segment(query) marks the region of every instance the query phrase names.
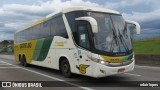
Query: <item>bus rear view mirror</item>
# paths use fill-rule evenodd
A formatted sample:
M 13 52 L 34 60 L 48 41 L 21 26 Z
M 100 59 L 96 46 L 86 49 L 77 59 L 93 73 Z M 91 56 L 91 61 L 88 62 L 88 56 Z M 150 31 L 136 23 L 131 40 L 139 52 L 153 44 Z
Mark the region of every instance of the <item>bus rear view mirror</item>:
M 76 18 L 75 20 L 80 21 L 85 20 L 83 21 L 88 21 L 90 23 L 92 30 L 93 33 L 98 33 L 98 26 L 97 22 L 94 18 L 90 17 L 78 17 L 80 18 Z
M 127 28 L 132 32 L 134 33 L 132 34 L 140 34 L 140 28 L 141 30 L 139 23 L 138 23 L 134 21 L 126 21 L 127 25 Z

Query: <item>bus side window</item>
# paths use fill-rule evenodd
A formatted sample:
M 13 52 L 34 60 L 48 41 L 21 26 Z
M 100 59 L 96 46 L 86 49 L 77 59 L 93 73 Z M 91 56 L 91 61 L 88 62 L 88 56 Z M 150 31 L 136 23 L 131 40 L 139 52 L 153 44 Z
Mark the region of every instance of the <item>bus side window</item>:
M 32 29 L 32 28 L 28 28 L 28 40 L 32 40 L 32 34 L 33 36 Z
M 22 32 L 20 32 L 20 37 L 19 41 L 22 42 Z
M 56 27 L 55 23 L 56 25 L 56 21 L 55 18 L 52 18 L 50 21 L 50 30 L 51 36 L 55 36 L 55 31 Z
M 88 25 L 86 24 L 78 24 L 78 44 L 84 48 L 89 49 L 90 49 L 89 35 L 88 30 Z
M 43 38 L 44 36 L 45 38 L 50 36 L 50 22 L 49 21 L 45 21 L 43 24 L 43 28 L 41 33 Z
M 51 36 L 60 36 L 66 38 L 68 38 L 68 36 L 64 23 L 62 16 L 57 16 L 59 17 L 53 17 L 55 18 L 51 19 Z

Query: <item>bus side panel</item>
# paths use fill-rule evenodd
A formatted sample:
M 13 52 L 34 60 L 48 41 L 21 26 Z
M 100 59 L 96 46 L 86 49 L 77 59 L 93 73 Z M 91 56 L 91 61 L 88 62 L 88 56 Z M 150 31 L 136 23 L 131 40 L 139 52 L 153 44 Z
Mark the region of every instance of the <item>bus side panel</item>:
M 26 62 L 30 64 L 32 60 L 33 52 L 34 54 L 35 46 L 37 41 L 36 40 L 32 40 L 32 41 L 25 42 L 18 44 L 14 44 L 14 52 L 15 60 L 18 61 L 19 61 L 19 55 L 22 57 L 24 54 L 26 58 Z
M 53 47 L 54 45 L 53 39 L 55 38 L 50 37 L 48 38 L 42 39 L 37 41 L 37 45 L 36 45 L 34 53 L 32 59 L 33 59 L 31 64 L 32 64 L 45 67 L 56 69 L 58 69 L 57 60 L 55 58 L 55 48 Z
M 68 61 L 70 65 L 71 71 L 71 72 L 75 72 L 74 68 L 75 70 L 75 66 L 73 56 L 74 58 L 73 54 L 74 55 L 73 51 L 76 49 L 72 39 L 68 38 L 58 37 L 60 36 L 55 36 L 54 43 L 54 48 L 56 48 L 56 57 L 58 68 L 59 70 L 59 61 L 61 57 L 63 57 L 67 58 Z
M 33 40 L 29 42 L 27 42 L 28 44 L 28 48 L 25 49 L 26 53 L 25 52 L 27 63 L 31 64 L 33 55 L 35 50 L 35 47 L 37 43 L 37 40 Z
M 59 66 L 59 61 L 60 57 L 64 57 L 67 58 L 68 61 L 70 65 L 71 72 L 75 72 L 75 67 L 73 57 L 73 49 L 63 49 L 57 48 L 56 51 L 56 59 L 58 60 L 58 64 Z

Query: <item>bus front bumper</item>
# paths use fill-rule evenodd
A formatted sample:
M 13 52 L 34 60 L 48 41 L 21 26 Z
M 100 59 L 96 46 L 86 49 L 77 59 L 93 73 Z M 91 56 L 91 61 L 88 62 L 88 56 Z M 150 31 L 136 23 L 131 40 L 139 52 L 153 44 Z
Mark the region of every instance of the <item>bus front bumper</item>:
M 109 76 L 122 73 L 128 72 L 133 70 L 134 69 L 135 61 L 134 59 L 132 62 L 132 63 L 129 64 L 124 66 L 113 67 L 107 66 L 97 63 L 95 66 L 93 73 L 93 77 L 97 78 Z

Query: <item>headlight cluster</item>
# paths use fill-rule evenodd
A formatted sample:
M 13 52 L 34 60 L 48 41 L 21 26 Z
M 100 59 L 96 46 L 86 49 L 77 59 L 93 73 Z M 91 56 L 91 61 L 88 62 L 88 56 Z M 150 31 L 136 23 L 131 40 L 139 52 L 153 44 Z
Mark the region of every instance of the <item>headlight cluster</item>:
M 98 59 L 94 59 L 92 60 L 103 65 L 108 65 L 110 63 L 103 60 Z
M 106 62 L 106 61 L 95 58 L 88 56 L 88 58 L 95 62 L 99 63 L 103 65 L 109 65 L 109 62 Z

